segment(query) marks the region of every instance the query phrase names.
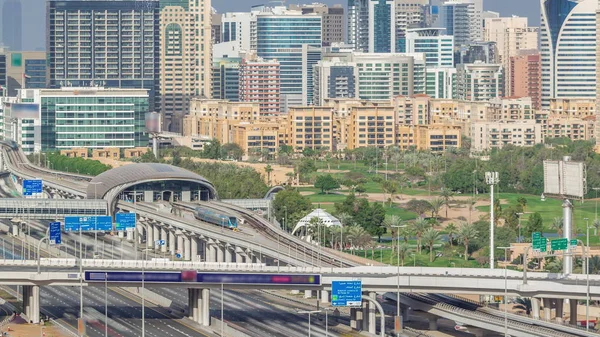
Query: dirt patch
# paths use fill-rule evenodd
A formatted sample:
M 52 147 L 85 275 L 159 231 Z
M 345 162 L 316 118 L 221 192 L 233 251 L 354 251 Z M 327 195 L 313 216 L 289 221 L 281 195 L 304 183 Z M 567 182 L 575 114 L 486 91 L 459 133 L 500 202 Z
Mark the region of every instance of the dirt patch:
M 11 337 L 29 337 L 34 336 L 57 337 L 65 337 L 70 336 L 58 327 L 52 326 L 43 326 L 32 324 L 10 324 L 7 326 L 9 330 L 8 331 L 6 327 L 2 329 L 3 332 L 7 331 Z
M 320 169 L 316 171 L 320 173 L 347 173 L 351 171 L 349 170 L 345 170 L 327 169 Z
M 271 186 L 281 185 L 288 180 L 287 173 L 293 172 L 293 168 L 279 165 L 275 164 L 257 163 L 238 162 L 228 161 L 223 161 L 210 159 L 196 158 L 192 158 L 193 161 L 198 162 L 208 162 L 212 163 L 216 162 L 223 163 L 228 163 L 236 165 L 242 167 L 250 167 L 254 169 L 262 175 L 266 183 Z M 268 176 L 265 169 L 269 164 L 273 170 L 271 173 L 271 182 L 268 181 Z

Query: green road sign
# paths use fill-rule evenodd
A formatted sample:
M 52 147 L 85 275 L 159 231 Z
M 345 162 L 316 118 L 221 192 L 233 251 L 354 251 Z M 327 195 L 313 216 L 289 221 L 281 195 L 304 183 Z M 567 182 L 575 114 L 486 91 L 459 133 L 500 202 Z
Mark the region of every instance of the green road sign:
M 566 250 L 568 249 L 569 241 L 568 239 L 564 238 L 562 239 L 558 239 L 551 241 L 551 248 L 553 251 Z
M 533 232 L 532 235 L 532 246 L 533 250 L 536 250 L 541 251 L 543 246 L 545 249 L 546 243 L 546 242 L 545 238 L 542 237 L 540 232 Z
M 572 239 L 570 242 L 570 246 L 572 247 L 576 247 L 577 245 L 578 240 L 576 239 Z

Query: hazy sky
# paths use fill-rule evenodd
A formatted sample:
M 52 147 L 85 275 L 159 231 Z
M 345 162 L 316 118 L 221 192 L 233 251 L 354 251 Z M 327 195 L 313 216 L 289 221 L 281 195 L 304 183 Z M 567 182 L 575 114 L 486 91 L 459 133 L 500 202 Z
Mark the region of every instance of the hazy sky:
M 23 7 L 23 48 L 27 50 L 45 49 L 45 0 L 21 0 Z M 502 16 L 507 16 L 512 14 L 529 17 L 530 25 L 539 25 L 539 8 L 540 4 L 539 0 L 484 0 L 484 9 L 500 12 Z M 238 0 L 213 0 L 213 5 L 219 12 L 234 11 L 245 11 L 255 4 L 268 3 L 268 1 Z M 348 0 L 322 0 L 320 1 L 329 4 L 341 3 L 346 4 Z M 297 1 L 288 1 L 288 3 L 308 3 L 317 2 L 317 0 L 313 0 Z M 1 4 L 5 0 L 0 0 Z

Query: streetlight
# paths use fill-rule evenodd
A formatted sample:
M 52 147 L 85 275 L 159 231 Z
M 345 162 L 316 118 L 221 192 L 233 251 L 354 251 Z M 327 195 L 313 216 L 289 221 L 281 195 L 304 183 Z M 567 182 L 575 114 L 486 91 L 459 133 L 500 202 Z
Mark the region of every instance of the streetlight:
M 397 337 L 401 336 L 403 329 L 402 318 L 400 308 L 400 256 L 399 252 L 400 242 L 400 228 L 404 228 L 408 225 L 397 225 L 392 227 L 397 229 L 397 301 L 396 299 L 397 305 L 397 312 L 395 324 L 396 333 Z
M 98 239 L 97 232 L 97 207 L 95 207 L 95 228 L 96 226 L 94 233 L 95 239 L 94 248 L 94 252 L 97 253 L 98 252 L 97 237 Z M 89 184 L 95 185 L 94 186 L 94 199 L 97 200 L 97 186 L 98 184 L 102 184 L 102 182 L 90 182 Z
M 495 258 L 494 257 L 494 214 L 494 185 L 499 184 L 499 176 L 498 172 L 486 172 L 485 175 L 486 182 L 490 187 L 490 259 L 489 261 L 490 265 L 490 269 L 494 269 Z
M 589 274 L 590 274 L 589 267 L 589 246 L 590 248 L 589 239 L 589 228 L 590 230 L 589 222 L 589 218 L 584 218 L 586 221 L 586 276 L 586 331 L 589 331 L 589 311 L 590 295 Z
M 521 215 L 525 214 L 523 212 L 519 212 L 515 214 L 518 216 L 518 243 L 521 243 Z
M 504 324 L 505 333 L 505 337 L 508 337 L 508 326 L 507 309 L 508 305 L 507 292 L 507 266 L 506 262 L 507 258 L 506 259 L 508 249 L 513 249 L 514 247 L 509 246 L 507 247 L 497 247 L 505 250 L 505 269 L 504 267 L 505 275 L 505 285 L 504 306 L 505 321 Z
M 599 218 L 598 217 L 598 190 L 600 190 L 600 187 L 593 187 L 592 190 L 594 190 L 596 192 L 595 195 L 595 219 Z
M 320 311 L 322 310 L 313 310 L 311 311 L 298 311 L 299 314 L 308 314 L 308 337 L 311 337 L 311 314 L 318 313 L 322 312 Z

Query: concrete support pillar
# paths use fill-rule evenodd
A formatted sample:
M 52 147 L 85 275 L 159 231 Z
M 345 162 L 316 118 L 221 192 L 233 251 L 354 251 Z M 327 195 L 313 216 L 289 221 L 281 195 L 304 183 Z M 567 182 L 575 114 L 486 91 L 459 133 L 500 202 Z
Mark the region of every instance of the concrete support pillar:
M 22 291 L 22 302 L 23 311 L 29 320 L 30 318 L 31 320 L 31 304 L 30 306 L 31 301 L 30 300 L 31 286 L 23 286 Z
M 369 321 L 368 329 L 369 333 L 374 334 L 376 334 L 376 327 L 377 323 L 376 316 L 376 306 L 369 302 L 369 316 L 368 323 Z M 369 295 L 372 299 L 376 301 L 377 299 L 377 294 L 374 292 L 370 292 Z
M 261 259 L 260 261 L 260 256 L 256 255 L 253 255 L 252 258 L 253 263 L 262 263 Z
M 190 238 L 191 244 L 191 260 L 195 262 L 197 262 L 199 261 L 198 256 L 198 240 L 200 240 L 196 237 L 192 237 Z
M 350 308 L 350 327 L 355 330 L 360 330 L 360 324 L 358 318 L 358 313 L 359 309 L 357 308 Z
M 312 290 L 305 290 L 304 298 L 308 298 L 307 299 L 312 297 Z
M 19 236 L 19 225 L 17 224 L 13 224 L 12 227 L 12 232 L 13 236 Z
M 149 248 L 153 248 L 154 246 L 153 231 L 153 227 L 151 224 L 147 224 L 145 229 L 146 231 L 146 247 Z
M 401 315 L 403 320 L 403 322 L 410 322 L 410 318 L 409 320 L 410 314 L 410 308 L 405 305 L 402 305 L 400 311 L 401 311 Z
M 570 308 L 570 324 L 573 325 L 577 325 L 577 313 L 578 301 L 575 299 L 571 299 L 569 300 Z
M 142 240 L 144 232 L 144 226 L 138 224 L 136 227 L 137 233 L 137 237 L 138 245 L 142 246 Z
M 562 299 L 556 299 L 556 320 L 558 323 L 562 323 L 563 322 L 564 306 L 564 300 Z
M 218 247 L 216 243 L 212 243 L 211 245 L 210 243 L 210 262 L 218 262 Z
M 169 230 L 168 237 L 169 235 L 168 241 L 169 251 L 171 255 L 175 255 L 176 247 L 176 238 L 175 233 L 173 230 Z
M 532 311 L 532 317 L 535 319 L 539 319 L 540 317 L 540 300 L 532 297 L 531 299 Z
M 321 303 L 329 303 L 329 292 L 326 290 L 321 290 L 321 294 L 320 295 L 321 299 Z
M 188 236 L 184 236 L 184 260 L 186 261 L 190 261 L 191 257 L 191 246 L 190 237 Z
M 193 319 L 191 320 L 197 321 L 198 309 L 197 305 L 196 304 L 196 298 L 197 294 L 196 289 L 192 288 L 188 288 L 188 318 Z
M 176 252 L 180 254 L 181 254 L 182 258 L 183 256 L 184 244 L 184 240 L 183 235 L 177 235 L 177 241 Z
M 217 255 L 216 262 L 220 262 L 219 263 L 226 261 L 224 259 L 224 247 L 220 245 L 216 245 L 216 249 Z
M 134 232 L 136 229 L 134 228 L 126 231 L 127 235 L 127 241 L 129 242 L 133 242 L 134 238 Z
M 40 322 L 40 290 L 39 286 L 36 285 L 32 286 L 23 286 L 23 305 L 24 311 L 26 315 L 30 322 L 37 324 Z
M 154 249 L 158 251 L 159 249 L 160 251 L 160 246 L 157 241 L 160 240 L 160 226 L 156 225 L 155 226 L 154 224 L 153 229 Z
M 202 323 L 203 326 L 209 326 L 210 324 L 210 289 L 202 289 L 202 305 L 201 309 Z
M 544 298 L 543 301 L 544 320 L 548 320 L 548 322 L 551 318 L 551 299 L 547 298 Z
M 361 327 L 363 331 L 369 329 L 369 302 L 363 300 L 362 303 L 362 315 L 361 313 L 362 321 L 362 327 Z
M 437 331 L 438 329 L 438 318 L 433 316 L 428 318 L 429 324 L 429 330 L 432 331 Z
M 118 236 L 121 240 L 122 239 L 125 237 L 124 231 L 118 231 Z
M 240 252 L 236 250 L 235 255 L 235 262 L 238 263 L 244 263 L 244 257 L 241 252 Z
M 168 239 L 167 230 L 163 227 L 161 227 L 160 230 L 160 239 L 165 241 L 165 244 L 160 247 L 161 252 L 166 253 L 167 251 L 167 247 Z
M 233 247 L 225 247 L 225 262 L 228 263 L 232 263 L 233 261 L 233 251 L 231 250 L 236 249 Z

